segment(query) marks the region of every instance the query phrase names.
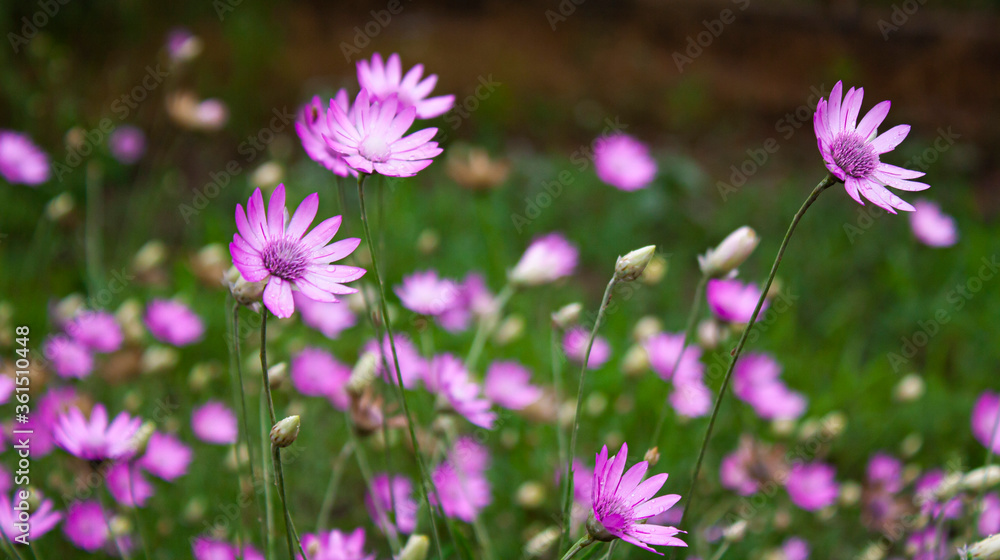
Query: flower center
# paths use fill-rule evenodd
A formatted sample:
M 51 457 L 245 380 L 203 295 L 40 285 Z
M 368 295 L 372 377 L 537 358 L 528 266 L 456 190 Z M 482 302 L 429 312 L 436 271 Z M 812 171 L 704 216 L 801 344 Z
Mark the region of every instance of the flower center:
M 392 153 L 388 142 L 380 135 L 368 135 L 360 144 L 358 150 L 360 155 L 371 162 L 384 163 L 389 159 Z
M 879 160 L 874 148 L 859 135 L 854 133 L 845 133 L 836 138 L 831 147 L 831 153 L 834 161 L 846 174 L 856 178 L 866 177 L 874 170 Z
M 304 249 L 299 241 L 285 238 L 270 241 L 264 249 L 262 257 L 264 265 L 272 274 L 286 280 L 292 281 L 301 277 L 307 266 L 307 261 Z
M 600 528 L 606 530 L 609 528 L 622 529 L 629 526 L 633 523 L 633 513 L 631 508 L 627 507 L 623 499 L 617 496 L 614 496 L 599 504 L 594 509 L 594 518 L 595 522 L 599 522 Z M 595 534 L 595 531 L 591 531 L 591 535 L 596 539 L 600 540 L 603 535 Z

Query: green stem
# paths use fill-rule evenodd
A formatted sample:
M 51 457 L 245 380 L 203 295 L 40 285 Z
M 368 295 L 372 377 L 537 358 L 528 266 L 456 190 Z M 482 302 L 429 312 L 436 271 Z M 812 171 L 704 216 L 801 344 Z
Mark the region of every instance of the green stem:
M 268 416 L 271 428 L 276 424 L 276 417 L 270 389 L 266 351 L 266 331 L 268 311 L 266 307 L 262 305 L 261 310 L 261 330 L 260 353 L 260 361 L 262 369 L 262 373 L 263 389 L 268 412 Z
M 562 560 L 569 560 L 575 556 L 579 551 L 588 546 L 594 542 L 593 538 L 588 534 L 583 537 L 574 544 L 566 553 L 562 558 Z
M 493 330 L 498 322 L 503 309 L 514 293 L 515 289 L 512 284 L 508 283 L 497 296 L 494 301 L 495 308 L 488 317 L 483 317 L 478 323 L 477 330 L 469 353 L 466 359 L 465 364 L 467 370 L 473 371 L 484 348 L 486 340 L 489 335 Z
M 375 244 L 370 229 L 365 205 L 364 190 L 364 184 L 367 174 L 361 173 L 358 178 L 358 192 L 361 218 L 366 239 L 372 262 L 373 271 L 380 298 L 380 311 L 390 343 L 397 381 L 396 385 L 399 399 L 407 424 L 408 431 L 421 474 L 421 496 L 425 504 L 430 518 L 433 536 L 440 560 L 444 560 L 434 510 L 430 503 L 430 482 L 428 470 L 423 457 L 415 431 L 415 425 L 404 393 L 402 377 L 387 307 L 384 288 L 379 271 L 377 254 L 375 250 Z
M 19 552 L 15 544 L 9 540 L 2 534 L 0 534 L 0 541 L 4 542 L 10 549 L 14 556 L 19 560 L 24 560 L 23 556 Z M 32 549 L 32 554 L 36 554 L 35 553 Z M 31 550 L 31 546 L 29 546 L 29 550 Z
M 350 444 L 354 446 L 355 450 L 354 454 L 363 478 L 368 494 L 374 496 L 374 492 L 372 482 L 372 472 L 367 457 L 367 453 L 359 440 L 352 424 L 349 412 L 345 411 L 344 415 L 347 422 Z M 385 527 L 386 531 L 386 535 L 392 549 L 394 556 L 398 554 L 401 549 L 401 544 L 393 527 Z M 379 503 L 373 499 L 372 501 L 376 510 L 376 514 L 379 519 L 385 519 L 387 523 L 391 521 L 382 509 Z
M 606 553 L 603 560 L 610 560 L 620 540 L 615 540 L 610 544 Z
M 289 554 L 289 560 L 296 560 L 295 554 L 296 542 L 303 559 L 308 558 L 298 539 L 297 534 L 287 504 L 287 499 L 285 489 L 282 462 L 281 464 L 280 448 L 272 444 L 272 459 L 275 472 L 275 476 L 280 498 L 282 503 L 286 528 L 286 542 Z
M 87 167 L 86 176 L 86 211 L 85 234 L 85 256 L 88 275 L 90 295 L 93 298 L 103 284 L 101 228 L 102 224 L 102 184 L 100 168 L 96 162 L 90 162 Z
M 732 355 L 731 360 L 714 404 L 713 409 L 692 475 L 688 491 L 684 499 L 683 512 L 678 526 L 682 526 L 689 512 L 696 483 L 721 405 L 733 373 L 734 368 L 740 356 L 749 334 L 753 327 L 795 228 L 805 213 L 823 191 L 837 182 L 833 175 L 828 174 L 825 178 L 818 183 L 793 218 L 783 239 L 776 257 L 766 281 L 761 291 L 761 295 Z M 676 555 L 676 550 L 672 553 Z
M 354 445 L 350 442 L 342 447 L 340 452 L 334 462 L 330 480 L 321 505 L 317 523 L 316 533 L 320 533 L 325 530 L 329 517 L 330 511 L 335 501 L 339 484 L 343 474 L 347 459 L 354 449 Z
M 727 540 L 717 549 L 716 553 L 712 556 L 710 560 L 720 560 L 727 551 L 730 546 L 731 542 L 732 541 Z
M 597 317 L 589 336 L 582 364 L 576 402 L 576 406 L 568 456 L 566 458 L 566 490 L 564 495 L 563 512 L 563 539 L 568 541 L 571 521 L 571 508 L 574 482 L 572 476 L 572 465 L 575 454 L 584 389 L 589 360 L 595 338 L 612 296 L 613 290 L 618 281 L 616 273 L 609 282 L 604 293 Z
M 126 462 L 126 470 L 129 496 L 132 503 L 131 509 L 133 514 L 134 523 L 136 524 L 136 529 L 146 560 L 150 560 L 150 555 L 148 546 L 145 537 L 135 498 L 134 491 L 133 478 L 138 467 L 137 468 L 131 460 Z
M 230 337 L 230 367 L 232 382 L 238 390 L 240 410 L 243 430 L 242 439 L 247 448 L 248 454 L 250 481 L 249 488 L 253 491 L 254 499 L 257 505 L 257 517 L 262 535 L 266 532 L 259 495 L 256 491 L 252 490 L 257 479 L 255 471 L 255 460 L 249 423 L 245 392 L 242 375 L 242 358 L 240 348 L 239 319 L 239 304 L 234 302 L 232 321 L 229 325 L 233 328 Z M 239 459 L 238 447 L 237 446 L 235 457 Z M 244 489 L 239 488 L 238 497 Z
M 107 502 L 102 493 L 98 492 L 100 507 L 101 505 L 102 514 L 108 533 L 108 538 L 113 540 L 115 546 L 119 556 L 125 560 L 131 560 L 126 550 L 121 544 L 118 537 L 114 532 L 109 515 L 110 511 L 106 506 Z M 110 494 L 110 490 L 108 490 L 109 496 Z
M 274 537 L 276 534 L 276 530 L 274 517 L 271 484 L 268 484 L 268 458 L 266 453 L 262 453 L 261 457 L 262 465 L 262 477 L 261 481 L 264 488 L 266 530 L 265 537 L 267 552 L 267 558 L 272 560 L 275 556 L 275 548 Z M 265 411 L 265 399 L 262 397 L 259 402 L 259 412 L 262 450 L 267 449 L 270 444 L 269 434 L 271 428 L 267 425 Z M 273 470 L 273 461 L 271 467 Z
M 677 369 L 685 352 L 687 342 L 692 339 L 697 319 L 701 308 L 701 304 L 705 288 L 709 279 L 707 275 L 703 275 L 700 279 L 697 285 L 693 303 L 688 318 L 681 344 L 681 350 L 676 357 L 671 370 L 671 376 L 676 376 Z M 665 398 L 648 448 L 652 448 L 658 444 L 659 439 L 665 420 L 667 414 L 670 408 L 670 403 L 669 398 Z

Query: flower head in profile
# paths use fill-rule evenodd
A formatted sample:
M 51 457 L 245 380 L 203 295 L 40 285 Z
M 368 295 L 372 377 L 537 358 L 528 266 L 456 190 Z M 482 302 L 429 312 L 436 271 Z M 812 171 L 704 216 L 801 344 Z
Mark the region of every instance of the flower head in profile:
M 124 336 L 120 327 L 112 314 L 104 311 L 83 311 L 68 321 L 65 327 L 67 333 L 71 335 L 75 340 L 95 352 L 114 352 L 121 346 Z
M 520 410 L 532 404 L 542 397 L 542 390 L 538 387 L 531 384 L 531 372 L 521 364 L 513 361 L 496 361 L 488 368 L 485 379 L 485 393 L 487 397 L 503 407 L 514 410 Z
M 892 150 L 904 140 L 910 129 L 909 125 L 898 125 L 879 135 L 876 131 L 888 114 L 890 102 L 885 100 L 876 105 L 858 122 L 863 96 L 863 88 L 850 88 L 842 98 L 843 83 L 838 81 L 831 92 L 829 99 L 820 99 L 814 115 L 814 127 L 820 152 L 829 171 L 844 183 L 846 191 L 854 200 L 863 205 L 861 197 L 895 215 L 896 210 L 913 211 L 914 207 L 889 191 L 886 187 L 908 191 L 919 191 L 929 188 L 928 184 L 911 181 L 925 174 L 880 162 L 880 156 Z
M 311 534 L 302 535 L 301 545 L 309 553 L 308 560 L 375 560 L 375 554 L 365 554 L 364 549 L 365 536 L 364 529 L 360 527 L 349 533 L 345 533 L 335 529 L 327 533 Z
M 35 145 L 27 135 L 7 130 L 0 130 L 0 174 L 8 183 L 35 186 L 49 180 L 50 173 L 48 156 Z
M 427 119 L 439 116 L 447 112 L 454 105 L 454 95 L 449 95 L 427 98 L 437 83 L 437 76 L 432 74 L 422 79 L 423 65 L 418 63 L 403 75 L 401 61 L 399 54 L 393 53 L 384 63 L 380 53 L 375 53 L 370 61 L 360 60 L 357 64 L 357 76 L 361 87 L 368 91 L 373 101 L 383 101 L 395 95 L 398 100 L 400 111 L 411 107 L 415 109 L 416 118 Z
M 399 101 L 394 95 L 380 101 L 372 101 L 367 90 L 362 89 L 350 111 L 345 111 L 335 103 L 331 104 L 327 116 L 327 125 L 331 133 L 323 136 L 329 148 L 341 154 L 348 166 L 358 173 L 378 173 L 385 176 L 400 177 L 413 176 L 432 163 L 432 159 L 443 151 L 433 139 L 437 132 L 437 128 L 428 128 L 403 136 L 415 120 L 415 109 L 411 107 L 400 110 Z
M 56 444 L 75 456 L 90 461 L 114 460 L 130 456 L 133 452 L 132 439 L 141 424 L 141 419 L 132 417 L 125 412 L 121 412 L 109 425 L 107 411 L 101 403 L 93 407 L 89 419 L 85 418 L 79 408 L 74 407 L 58 417 L 53 433 Z
M 106 514 L 98 501 L 79 501 L 69 506 L 62 528 L 67 538 L 74 546 L 89 552 L 95 552 L 103 547 L 109 538 Z
M 655 177 L 657 170 L 657 164 L 650 155 L 648 147 L 634 138 L 625 134 L 617 134 L 598 140 L 594 154 L 595 169 L 598 176 L 602 181 L 623 191 L 633 191 L 646 187 Z
M 144 318 L 145 323 L 151 334 L 158 340 L 177 346 L 185 346 L 201 339 L 204 334 L 205 328 L 201 318 L 187 306 L 176 300 L 155 299 L 149 303 Z
M 365 498 L 366 507 L 375 524 L 384 532 L 398 531 L 404 534 L 410 534 L 416 529 L 418 506 L 413 497 L 413 489 L 411 481 L 405 476 L 381 473 L 373 476 L 371 480 L 371 491 Z M 395 523 L 391 522 L 393 507 L 395 507 Z
M 420 271 L 403 278 L 402 284 L 394 288 L 404 307 L 416 313 L 429 316 L 438 316 L 452 308 L 457 304 L 460 296 L 459 286 L 453 281 L 445 278 L 440 278 L 434 270 Z
M 248 201 L 246 213 L 239 203 L 236 209 L 236 222 L 238 233 L 234 234 L 230 248 L 234 265 L 248 282 L 268 281 L 263 296 L 264 305 L 279 318 L 288 318 L 294 311 L 293 286 L 313 300 L 324 302 L 338 302 L 336 295 L 352 294 L 358 290 L 342 285 L 364 276 L 365 270 L 357 267 L 329 264 L 351 254 L 360 243 L 360 239 L 348 238 L 329 244 L 341 224 L 341 216 L 327 218 L 306 235 L 318 209 L 318 194 L 314 193 L 305 198 L 290 220 L 286 222 L 285 187 L 280 183 L 271 196 L 266 214 L 261 191 L 257 188 Z
M 509 274 L 509 278 L 512 283 L 523 286 L 535 286 L 550 283 L 572 274 L 577 265 L 579 250 L 559 233 L 551 233 L 534 239 L 528 247 L 515 267 Z
M 357 173 L 344 162 L 343 155 L 329 147 L 323 136 L 332 136 L 332 132 L 328 125 L 327 112 L 319 96 L 315 96 L 311 101 L 302 107 L 296 120 L 295 129 L 304 149 L 309 157 L 325 167 L 336 175 L 343 177 Z M 350 110 L 348 95 L 346 89 L 340 89 L 330 101 L 330 105 L 336 105 L 346 113 Z
M 222 445 L 234 443 L 237 439 L 238 431 L 236 418 L 232 411 L 219 401 L 209 401 L 204 405 L 195 409 L 192 413 L 191 424 L 196 437 L 205 442 Z
M 138 464 L 151 474 L 167 481 L 172 481 L 185 474 L 193 458 L 192 450 L 174 436 L 158 432 L 154 432 L 150 437 L 146 446 L 146 450 Z
M 92 372 L 94 364 L 93 356 L 86 346 L 75 339 L 61 334 L 57 334 L 46 339 L 43 346 L 43 352 L 46 358 L 50 360 L 57 375 L 66 378 L 82 378 L 87 376 Z
M 786 487 L 792 502 L 799 507 L 808 511 L 815 511 L 831 505 L 835 502 L 839 494 L 839 486 L 835 480 L 836 470 L 832 465 L 817 463 L 795 465 L 789 472 Z
M 496 418 L 496 413 L 490 410 L 492 403 L 487 399 L 481 396 L 481 390 L 479 385 L 470 379 L 469 372 L 458 358 L 450 354 L 443 354 L 434 358 L 429 365 L 425 378 L 425 384 L 429 390 L 443 396 L 450 408 L 467 419 L 474 424 L 483 428 L 491 429 Z
M 563 350 L 567 357 L 572 361 L 579 364 L 583 364 L 587 351 L 587 345 L 590 333 L 582 327 L 574 327 L 566 332 L 563 338 Z M 610 343 L 603 337 L 599 335 L 594 339 L 587 365 L 588 369 L 600 369 L 610 357 L 611 353 Z
M 292 358 L 291 369 L 291 380 L 294 387 L 301 393 L 305 395 L 326 397 L 337 408 L 341 410 L 347 410 L 351 403 L 345 388 L 351 374 L 351 368 L 335 359 L 332 354 L 322 349 L 313 347 L 306 347 Z
M 106 475 L 105 482 L 108 490 L 117 503 L 130 507 L 143 507 L 148 499 L 154 494 L 153 486 L 143 474 L 139 466 L 132 463 L 119 462 L 113 465 Z
M 760 289 L 751 284 L 745 284 L 737 280 L 729 280 L 713 279 L 708 282 L 706 292 L 708 304 L 714 315 L 723 321 L 735 323 L 745 323 L 749 322 L 761 294 Z M 761 308 L 762 313 L 767 307 L 768 303 L 766 299 Z
M 52 500 L 44 498 L 37 490 L 31 490 L 29 496 L 37 501 L 37 505 L 30 510 L 30 534 L 32 541 L 51 531 L 59 522 L 62 518 L 62 513 L 55 511 Z M 0 491 L 0 537 L 6 536 L 9 542 L 15 543 L 14 539 L 23 533 L 16 525 L 24 522 L 18 518 L 24 512 L 23 507 L 17 511 L 15 508 L 22 500 L 21 492 L 29 493 L 19 489 L 14 491 L 12 498 L 8 498 L 7 490 Z
M 592 489 L 593 515 L 587 524 L 590 535 L 596 540 L 609 541 L 617 538 L 644 549 L 662 555 L 650 545 L 687 547 L 685 543 L 675 536 L 683 531 L 674 527 L 649 524 L 643 522 L 670 509 L 682 497 L 675 494 L 652 498 L 662 487 L 669 476 L 664 472 L 643 481 L 649 465 L 648 461 L 641 461 L 625 472 L 628 448 L 624 442 L 618 453 L 609 459 L 607 445 L 597 454 Z
M 918 241 L 930 247 L 949 247 L 958 242 L 958 233 L 955 219 L 942 212 L 939 205 L 931 201 L 921 199 L 914 202 L 915 211 L 909 216 L 911 229 Z

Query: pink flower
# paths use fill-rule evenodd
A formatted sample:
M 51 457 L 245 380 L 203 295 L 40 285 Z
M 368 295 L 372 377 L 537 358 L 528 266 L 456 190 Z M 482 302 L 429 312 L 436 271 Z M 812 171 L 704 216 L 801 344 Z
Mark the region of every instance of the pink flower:
M 906 550 L 911 556 L 912 560 L 938 560 L 949 557 L 948 548 L 948 536 L 942 531 L 938 531 L 936 525 L 932 524 L 923 530 L 914 533 L 906 540 Z
M 6 536 L 10 544 L 23 532 L 15 525 L 23 522 L 19 518 L 19 514 L 24 511 L 23 503 L 29 498 L 36 500 L 38 505 L 31 510 L 30 519 L 30 540 L 33 542 L 53 529 L 62 518 L 62 514 L 54 510 L 52 499 L 47 499 L 36 490 L 19 489 L 14 491 L 13 496 L 8 499 L 7 490 L 3 490 L 0 494 L 0 536 Z
M 521 364 L 511 361 L 499 361 L 494 363 L 488 368 L 485 379 L 485 393 L 486 397 L 504 407 L 514 410 L 520 410 L 532 404 L 542 396 L 542 390 L 531 384 L 531 372 Z
M 154 432 L 148 441 L 145 453 L 138 463 L 150 473 L 166 481 L 172 481 L 185 474 L 193 457 L 191 448 L 185 445 L 175 436 L 158 432 Z
M 704 366 L 700 363 L 701 349 L 695 345 L 684 346 L 683 355 L 678 363 L 678 359 L 684 340 L 684 334 L 660 333 L 649 337 L 643 342 L 643 346 L 646 351 L 651 368 L 664 380 L 702 380 Z M 675 379 L 673 369 L 676 362 L 678 371 Z
M 701 379 L 694 380 L 675 380 L 674 388 L 669 398 L 671 405 L 679 415 L 690 418 L 706 416 L 711 408 L 713 396 L 711 392 Z
M 403 386 L 408 389 L 413 389 L 425 377 L 428 366 L 427 362 L 420 354 L 416 347 L 405 334 L 394 334 L 396 354 L 400 367 Z M 397 379 L 392 350 L 388 336 L 384 336 L 381 352 L 378 343 L 374 340 L 369 341 L 364 347 L 364 352 L 373 352 L 380 356 L 377 362 L 377 371 L 382 375 L 386 382 L 395 384 Z M 388 370 L 383 367 L 383 357 L 387 366 Z
M 196 437 L 206 442 L 221 445 L 234 443 L 237 439 L 238 434 L 237 419 L 230 409 L 218 401 L 210 401 L 200 407 L 195 409 L 192 414 L 191 424 Z
M 107 473 L 105 481 L 109 492 L 118 503 L 128 507 L 142 507 L 154 493 L 153 487 L 142 473 L 139 467 L 131 462 L 122 462 L 114 464 Z
M 590 332 L 581 327 L 576 327 L 567 331 L 563 339 L 563 350 L 567 357 L 575 363 L 582 364 L 585 358 Z M 606 339 L 598 335 L 594 340 L 587 366 L 590 369 L 598 369 L 605 364 L 610 357 L 611 349 Z
M 628 448 L 624 442 L 618 453 L 609 459 L 607 445 L 597 454 L 593 482 L 593 518 L 588 523 L 588 532 L 598 540 L 606 541 L 618 538 L 646 550 L 662 555 L 649 545 L 687 547 L 686 543 L 674 536 L 682 532 L 674 527 L 647 524 L 642 522 L 669 509 L 679 501 L 681 496 L 674 494 L 652 498 L 662 487 L 669 476 L 664 472 L 643 481 L 649 465 L 647 461 L 641 461 L 625 472 Z
M 995 492 L 984 495 L 982 501 L 982 510 L 977 524 L 980 535 L 987 536 L 1000 532 L 1000 496 Z
M 0 130 L 0 173 L 7 182 L 14 184 L 23 184 L 34 186 L 47 181 L 50 175 L 48 156 L 33 143 L 27 135 L 7 130 Z
M 131 417 L 127 412 L 121 412 L 109 425 L 107 411 L 101 403 L 93 407 L 89 420 L 85 418 L 79 408 L 74 407 L 59 416 L 53 431 L 55 443 L 74 456 L 90 461 L 114 460 L 129 457 L 134 451 L 132 439 L 141 424 L 141 419 Z
M 196 107 L 194 113 L 194 119 L 200 128 L 207 130 L 217 130 L 222 128 L 228 120 L 228 108 L 224 102 L 219 99 L 212 98 L 201 101 Z
M 50 389 L 39 401 L 37 408 L 29 418 L 29 422 L 25 425 L 25 429 L 31 429 L 33 433 L 29 436 L 31 441 L 31 452 L 33 457 L 41 457 L 50 453 L 55 446 L 53 431 L 57 424 L 58 417 L 72 406 L 76 398 L 76 391 L 70 387 Z
M 932 247 L 946 247 L 954 245 L 959 238 L 955 219 L 943 213 L 936 203 L 921 199 L 914 202 L 915 211 L 910 216 L 910 225 L 914 235 L 920 242 Z
M 294 387 L 302 394 L 312 396 L 326 396 L 334 406 L 341 410 L 347 410 L 351 404 L 345 388 L 351 374 L 351 368 L 339 362 L 329 353 L 321 349 L 307 346 L 292 359 L 291 370 L 291 380 Z
M 357 73 L 360 86 L 369 92 L 373 101 L 384 101 L 395 95 L 398 99 L 400 112 L 414 106 L 417 118 L 428 119 L 442 115 L 450 109 L 454 102 L 454 95 L 449 95 L 427 98 L 437 82 L 437 76 L 432 74 L 421 80 L 423 65 L 418 63 L 403 76 L 400 57 L 395 53 L 389 56 L 384 65 L 380 53 L 375 53 L 370 61 L 362 60 L 357 62 Z
M 468 372 L 461 361 L 451 354 L 442 354 L 434 358 L 430 364 L 424 380 L 428 390 L 444 396 L 451 408 L 474 424 L 483 428 L 491 429 L 496 418 L 496 414 L 490 410 L 491 403 L 488 399 L 480 397 L 480 386 L 471 380 Z
M 175 300 L 155 299 L 148 304 L 144 321 L 151 334 L 160 341 L 180 347 L 188 345 L 198 341 L 203 337 L 205 328 L 201 319 L 185 305 Z
M 102 548 L 109 538 L 107 523 L 104 512 L 100 504 L 95 501 L 82 501 L 73 503 L 68 509 L 63 526 L 63 531 L 70 542 L 76 547 L 92 553 Z
M 328 338 L 337 339 L 343 331 L 356 325 L 356 317 L 345 302 L 323 302 L 314 300 L 300 292 L 293 292 L 294 304 L 301 314 L 303 323 L 317 330 Z
M 357 175 L 357 172 L 350 168 L 345 161 L 342 154 L 328 146 L 324 137 L 333 137 L 333 132 L 328 125 L 327 113 L 319 96 L 315 96 L 310 102 L 303 106 L 296 121 L 295 128 L 305 151 L 310 158 L 325 167 L 336 175 L 343 177 L 350 175 Z M 330 105 L 336 104 L 342 111 L 346 112 L 350 111 L 348 95 L 346 89 L 340 89 L 330 101 Z
M 195 560 L 236 560 L 241 557 L 244 560 L 265 560 L 265 556 L 250 545 L 243 545 L 242 550 L 237 546 L 228 542 L 207 537 L 197 537 L 192 544 L 192 552 Z
M 182 27 L 175 27 L 168 32 L 166 45 L 169 57 L 175 62 L 179 62 L 189 60 L 195 58 L 201 51 L 201 42 L 188 28 Z
M 1000 428 L 997 428 L 998 416 L 998 409 L 1000 409 L 1000 396 L 990 391 L 984 391 L 977 400 L 973 410 L 971 419 L 973 436 L 984 446 L 992 449 L 994 453 L 1000 453 Z
M 458 286 L 451 280 L 438 277 L 437 273 L 431 270 L 416 272 L 409 276 L 404 277 L 401 285 L 394 288 L 404 307 L 416 313 L 431 316 L 438 316 L 457 304 L 460 295 Z
M 469 326 L 473 317 L 483 317 L 493 312 L 497 306 L 494 296 L 489 290 L 482 275 L 477 273 L 469 273 L 461 284 L 456 284 L 457 292 L 457 298 L 453 305 L 437 316 L 437 321 L 440 326 L 450 332 L 460 332 L 466 330 Z
M 117 351 L 123 342 L 123 333 L 113 315 L 104 311 L 85 311 L 80 313 L 67 322 L 65 329 L 69 335 L 92 351 L 105 353 Z
M 808 560 L 810 553 L 810 547 L 806 541 L 798 537 L 789 537 L 782 545 L 781 549 L 784 556 L 784 560 Z
M 902 475 L 902 463 L 896 458 L 881 452 L 873 455 L 869 461 L 866 474 L 868 482 L 873 485 L 877 485 L 882 489 L 891 493 L 895 493 L 902 489 L 903 484 Z
M 751 284 L 744 284 L 737 280 L 729 280 L 713 279 L 708 282 L 706 294 L 709 306 L 712 311 L 720 320 L 735 323 L 748 323 L 757 304 L 762 292 L 755 286 Z M 761 308 L 761 312 L 767 309 L 768 303 L 766 299 Z
M 743 496 L 748 496 L 757 492 L 759 488 L 759 483 L 752 475 L 750 471 L 751 467 L 754 463 L 753 449 L 751 440 L 741 439 L 739 447 L 733 452 L 723 458 L 720 465 L 720 481 L 723 486 L 732 490 Z
M 585 523 L 590 514 L 593 509 L 592 494 L 594 475 L 594 469 L 578 459 L 574 459 L 572 468 L 574 501 L 571 517 L 574 524 L 580 524 Z M 566 471 L 560 470 L 556 475 L 561 475 Z
M 786 484 L 786 488 L 793 503 L 804 510 L 813 511 L 832 505 L 836 500 L 839 494 L 839 487 L 835 480 L 836 471 L 833 466 L 817 462 L 809 464 L 798 464 L 791 469 Z
M 369 101 L 369 91 L 362 88 L 349 114 L 336 104 L 332 104 L 327 114 L 328 126 L 333 135 L 324 134 L 328 147 L 341 154 L 348 165 L 359 173 L 378 173 L 386 176 L 405 177 L 413 176 L 432 163 L 432 159 L 443 151 L 432 139 L 437 134 L 437 128 L 426 128 L 403 137 L 415 120 L 415 109 L 411 107 L 400 110 L 397 97 L 391 96 L 382 101 Z
M 898 125 L 877 136 L 877 128 L 889 113 L 890 101 L 884 101 L 876 105 L 858 123 L 857 119 L 862 104 L 863 88 L 850 88 L 841 101 L 842 82 L 838 81 L 831 92 L 829 101 L 820 98 L 814 116 L 814 127 L 820 152 L 829 171 L 844 182 L 846 191 L 854 200 L 863 205 L 861 196 L 894 215 L 896 210 L 913 211 L 914 207 L 890 192 L 886 187 L 909 191 L 918 191 L 930 188 L 927 184 L 910 181 L 925 174 L 880 162 L 880 155 L 893 150 L 907 135 L 910 129 L 909 125 Z
M 402 533 L 409 534 L 416 529 L 418 506 L 412 495 L 413 490 L 411 481 L 404 476 L 396 475 L 391 477 L 386 473 L 381 473 L 373 476 L 371 482 L 371 492 L 365 496 L 366 507 L 375 524 L 385 533 L 397 530 Z M 390 522 L 393 504 L 395 502 L 396 523 Z
M 932 518 L 954 519 L 960 516 L 963 508 L 961 495 L 955 497 L 943 504 L 934 497 L 934 492 L 945 478 L 944 472 L 938 469 L 934 469 L 925 473 L 916 481 L 914 490 L 915 502 L 920 506 L 921 514 L 928 515 Z
M 534 239 L 509 275 L 510 281 L 515 284 L 525 286 L 535 286 L 554 282 L 562 278 L 570 276 L 576 268 L 579 254 L 578 249 L 559 233 L 551 233 Z
M 434 470 L 431 477 L 436 490 L 429 496 L 432 503 L 440 506 L 446 516 L 460 519 L 469 523 L 473 522 L 481 510 L 492 502 L 490 483 L 483 474 L 488 462 L 488 453 L 485 448 L 468 437 L 458 439 L 448 455 L 447 459 Z
M 365 536 L 363 528 L 359 527 L 347 535 L 336 529 L 324 534 L 306 534 L 302 536 L 302 547 L 307 550 L 315 549 L 316 553 L 310 556 L 309 560 L 375 560 L 375 554 L 364 554 L 364 547 Z
M 761 353 L 748 353 L 737 365 L 733 375 L 733 390 L 737 396 L 752 406 L 760 417 L 769 420 L 789 420 L 798 418 L 805 412 L 806 400 L 801 394 L 789 390 L 780 379 L 781 367 L 771 356 Z
M 5 375 L 0 375 L 0 404 L 5 404 L 9 400 L 15 389 L 15 382 L 12 378 Z
M 132 164 L 138 161 L 142 157 L 146 150 L 146 138 L 142 130 L 137 127 L 129 125 L 127 125 L 116 128 L 109 137 L 109 148 L 114 158 L 122 164 Z
M 646 187 L 655 177 L 657 170 L 657 164 L 650 155 L 648 147 L 631 136 L 619 133 L 602 139 L 598 139 L 594 155 L 594 162 L 597 175 L 602 181 L 623 191 L 633 191 Z
M 94 363 L 92 355 L 84 345 L 69 337 L 61 334 L 48 337 L 43 346 L 43 353 L 51 362 L 56 373 L 62 378 L 84 378 L 92 372 Z
M 350 255 L 361 242 L 358 238 L 350 238 L 328 245 L 340 226 L 342 217 L 338 216 L 325 220 L 309 233 L 304 235 L 315 217 L 318 207 L 318 193 L 307 196 L 286 225 L 285 188 L 281 183 L 271 195 L 266 214 L 260 189 L 256 189 L 249 200 L 246 213 L 238 203 L 236 211 L 237 231 L 230 246 L 234 265 L 248 282 L 268 281 L 262 297 L 266 307 L 279 318 L 288 318 L 294 311 L 293 286 L 314 300 L 325 302 L 338 302 L 335 296 L 356 293 L 357 289 L 345 287 L 343 283 L 357 280 L 366 273 L 364 269 L 349 266 L 328 264 Z

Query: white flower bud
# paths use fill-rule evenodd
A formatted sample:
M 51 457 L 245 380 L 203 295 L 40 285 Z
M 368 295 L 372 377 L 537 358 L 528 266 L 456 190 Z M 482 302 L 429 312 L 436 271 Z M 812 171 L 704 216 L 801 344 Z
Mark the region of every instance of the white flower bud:
M 561 329 L 566 329 L 575 324 L 578 320 L 583 308 L 582 304 L 578 302 L 573 302 L 561 308 L 552 314 L 552 320 L 554 325 Z
M 527 557 L 534 558 L 544 556 L 552 546 L 556 544 L 560 537 L 561 533 L 557 527 L 550 527 L 535 535 L 526 543 L 524 551 Z
M 290 446 L 297 438 L 300 426 L 300 417 L 296 415 L 282 419 L 274 425 L 270 433 L 270 440 L 275 447 L 282 448 Z
M 893 391 L 893 395 L 896 400 L 902 402 L 910 402 L 918 399 L 924 394 L 925 388 L 925 384 L 921 376 L 912 373 L 903 377 L 896 385 Z
M 398 560 L 425 560 L 428 554 L 429 548 L 429 540 L 427 536 L 414 534 L 409 537 L 406 544 L 399 554 Z
M 231 293 L 236 301 L 242 305 L 247 306 L 252 306 L 262 300 L 263 291 L 266 287 L 267 283 L 263 281 L 259 282 L 250 282 L 246 281 L 235 266 L 229 269 L 225 276 L 225 281 Z
M 620 256 L 616 263 L 615 272 L 615 276 L 618 281 L 632 281 L 640 277 L 655 253 L 655 245 L 651 245 L 632 251 L 624 256 Z
M 354 395 L 360 395 L 375 379 L 377 375 L 377 368 L 380 357 L 376 352 L 369 351 L 364 353 L 360 358 L 352 370 L 349 380 L 346 386 L 347 391 Z M 387 356 L 387 359 L 392 360 L 391 356 Z
M 715 249 L 709 249 L 706 254 L 698 257 L 699 266 L 703 274 L 713 278 L 727 275 L 743 263 L 753 251 L 759 243 L 759 238 L 754 230 L 748 226 L 743 226 L 730 234 Z
M 961 557 L 962 559 L 969 558 L 976 560 L 995 560 L 1000 559 L 1000 534 L 995 534 L 981 541 L 975 543 L 969 547 Z
M 539 507 L 545 502 L 546 494 L 544 485 L 537 481 L 527 481 L 518 488 L 516 494 L 516 503 L 522 507 L 529 509 L 534 509 Z

